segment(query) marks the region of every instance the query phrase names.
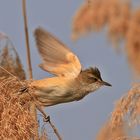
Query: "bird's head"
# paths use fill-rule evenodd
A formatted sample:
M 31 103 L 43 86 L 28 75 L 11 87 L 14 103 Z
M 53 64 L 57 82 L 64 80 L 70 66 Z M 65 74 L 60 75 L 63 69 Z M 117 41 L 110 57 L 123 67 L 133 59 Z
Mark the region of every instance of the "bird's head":
M 95 67 L 96 68 L 89 67 L 91 68 L 89 68 L 85 70 L 81 71 L 80 76 L 83 83 L 86 83 L 84 84 L 88 86 L 87 87 L 91 88 L 91 91 L 93 91 L 101 87 L 102 86 L 113 86 L 107 82 L 103 80 L 102 81 L 101 75 L 99 69 Z

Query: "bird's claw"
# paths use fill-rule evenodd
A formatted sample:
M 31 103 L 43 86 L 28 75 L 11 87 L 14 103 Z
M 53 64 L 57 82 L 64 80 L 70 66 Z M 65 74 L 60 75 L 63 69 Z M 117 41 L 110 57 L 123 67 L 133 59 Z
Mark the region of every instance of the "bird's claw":
M 44 117 L 43 121 L 46 122 L 50 122 L 50 116 L 46 116 L 48 117 Z

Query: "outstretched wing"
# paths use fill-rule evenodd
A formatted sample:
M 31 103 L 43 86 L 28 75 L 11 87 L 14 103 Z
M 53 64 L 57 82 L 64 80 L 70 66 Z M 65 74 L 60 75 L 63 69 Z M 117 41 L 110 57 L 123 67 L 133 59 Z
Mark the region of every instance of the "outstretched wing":
M 58 76 L 62 76 L 72 78 L 77 77 L 81 70 L 81 65 L 77 56 L 70 51 L 65 45 L 52 35 L 48 32 L 41 28 L 36 28 L 34 36 L 35 34 L 36 43 L 38 50 L 42 58 L 43 62 L 40 66 L 43 70 L 47 71 Z

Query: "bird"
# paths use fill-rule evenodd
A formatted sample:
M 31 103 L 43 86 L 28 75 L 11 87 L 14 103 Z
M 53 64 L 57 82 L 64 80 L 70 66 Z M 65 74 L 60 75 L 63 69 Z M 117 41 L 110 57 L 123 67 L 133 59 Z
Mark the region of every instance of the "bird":
M 31 86 L 34 87 L 35 93 L 34 91 L 34 95 L 38 101 L 40 105 L 44 107 L 53 106 L 58 104 L 71 102 L 76 101 L 78 101 L 82 99 L 90 93 L 91 93 L 103 86 L 110 86 L 112 85 L 107 82 L 103 80 L 102 81 L 100 70 L 96 67 L 90 67 L 86 69 L 83 69 L 80 62 L 78 57 L 62 42 L 59 39 L 43 28 L 39 27 L 35 29 L 34 34 L 36 46 L 43 62 L 39 65 L 41 69 L 50 73 L 54 76 L 51 77 L 38 80 L 34 80 L 31 82 Z

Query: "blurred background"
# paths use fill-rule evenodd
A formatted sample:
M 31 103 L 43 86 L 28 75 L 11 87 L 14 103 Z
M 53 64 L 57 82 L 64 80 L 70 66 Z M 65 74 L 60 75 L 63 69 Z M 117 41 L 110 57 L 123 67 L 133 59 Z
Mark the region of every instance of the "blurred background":
M 39 79 L 52 76 L 46 72 L 42 71 L 38 66 L 41 61 L 36 48 L 33 33 L 36 27 L 40 26 L 52 33 L 65 43 L 79 58 L 83 67 L 86 68 L 90 66 L 94 66 L 98 67 L 102 74 L 102 78 L 112 84 L 112 87 L 103 87 L 99 90 L 89 95 L 82 100 L 77 102 L 68 103 L 46 108 L 46 112 L 51 116 L 51 119 L 55 124 L 64 140 L 92 140 L 96 138 L 96 136 L 100 129 L 110 116 L 112 111 L 114 107 L 114 103 L 124 94 L 130 89 L 134 82 L 138 82 L 138 80 L 135 80 L 130 63 L 128 63 L 128 54 L 125 53 L 126 50 L 124 46 L 126 45 L 126 40 L 119 41 L 119 52 L 114 48 L 114 44 L 109 40 L 111 40 L 108 35 L 108 28 L 105 24 L 104 27 L 99 27 L 103 30 L 97 28 L 92 32 L 81 37 L 75 41 L 72 40 L 72 34 L 74 34 L 75 29 L 73 20 L 75 16 L 76 12 L 84 1 L 85 0 L 69 0 L 71 1 L 61 0 L 58 1 L 54 0 L 49 0 L 45 1 L 41 0 L 31 0 L 27 2 L 27 11 L 28 19 L 29 35 L 31 51 L 31 55 L 33 71 L 33 75 L 34 79 Z M 23 65 L 25 70 L 27 71 L 26 59 L 25 40 L 23 20 L 22 13 L 22 5 L 21 1 L 17 0 L 7 1 L 9 0 L 1 0 L 0 9 L 0 31 L 6 33 L 11 39 L 16 49 L 20 56 Z M 132 10 L 138 9 L 140 5 L 140 0 L 132 0 L 131 5 Z M 52 129 L 48 126 L 48 138 L 52 140 L 56 139 Z M 76 36 L 81 36 L 79 35 L 80 30 Z M 72 27 L 74 31 L 72 32 Z

